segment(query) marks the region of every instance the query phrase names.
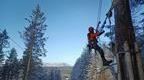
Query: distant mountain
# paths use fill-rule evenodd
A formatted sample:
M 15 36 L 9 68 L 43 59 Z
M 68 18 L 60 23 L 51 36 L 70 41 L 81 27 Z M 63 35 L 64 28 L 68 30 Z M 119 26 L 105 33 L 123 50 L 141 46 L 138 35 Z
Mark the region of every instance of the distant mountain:
M 72 80 L 70 79 L 72 68 L 72 66 L 68 65 L 70 64 L 64 63 L 44 63 L 43 66 L 47 74 L 48 78 L 47 80 Z
M 65 66 L 70 67 L 70 65 L 66 63 L 45 63 L 44 62 L 43 67 L 67 67 Z

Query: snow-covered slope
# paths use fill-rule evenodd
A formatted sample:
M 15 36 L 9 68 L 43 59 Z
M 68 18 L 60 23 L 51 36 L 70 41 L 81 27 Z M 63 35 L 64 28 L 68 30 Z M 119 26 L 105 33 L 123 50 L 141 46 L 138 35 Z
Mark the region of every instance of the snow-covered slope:
M 78 59 L 73 68 L 72 74 L 71 76 L 71 80 L 114 80 L 115 77 L 112 75 L 111 71 L 114 72 L 114 71 L 110 70 L 112 69 L 110 68 L 115 69 L 111 67 L 111 68 L 104 66 L 103 66 L 101 58 L 98 52 L 96 54 L 93 50 L 90 54 L 86 48 L 83 53 L 79 59 Z M 108 51 L 104 53 L 106 54 L 110 52 L 108 52 Z

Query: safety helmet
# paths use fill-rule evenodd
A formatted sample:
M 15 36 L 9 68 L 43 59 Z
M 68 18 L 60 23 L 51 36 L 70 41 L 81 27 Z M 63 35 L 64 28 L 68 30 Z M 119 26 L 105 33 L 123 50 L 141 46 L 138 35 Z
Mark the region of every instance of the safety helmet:
M 94 32 L 94 29 L 91 25 L 89 28 L 89 32 Z

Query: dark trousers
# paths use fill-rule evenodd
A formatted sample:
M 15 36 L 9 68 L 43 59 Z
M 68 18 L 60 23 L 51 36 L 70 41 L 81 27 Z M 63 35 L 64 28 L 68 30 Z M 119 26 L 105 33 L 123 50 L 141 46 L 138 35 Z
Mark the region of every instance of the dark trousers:
M 95 54 L 97 50 L 99 52 L 101 57 L 103 61 L 106 61 L 104 54 L 104 52 L 101 47 L 97 44 L 97 40 L 93 41 L 89 41 L 89 51 L 91 52 L 92 49 L 95 49 Z

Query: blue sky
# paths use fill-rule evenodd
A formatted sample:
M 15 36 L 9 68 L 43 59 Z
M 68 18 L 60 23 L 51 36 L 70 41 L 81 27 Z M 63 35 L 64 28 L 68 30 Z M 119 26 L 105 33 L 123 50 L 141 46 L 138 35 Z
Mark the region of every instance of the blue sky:
M 3 31 L 3 29 L 7 29 L 9 36 L 21 46 L 25 48 L 23 41 L 20 37 L 19 33 L 17 32 L 25 30 L 24 29 L 24 27 L 28 25 L 27 20 L 26 22 L 24 18 L 26 18 L 30 16 L 32 11 L 38 3 L 39 3 L 42 10 L 47 18 L 46 24 L 48 25 L 47 31 L 46 32 L 46 36 L 50 37 L 49 38 L 46 43 L 47 55 L 47 57 L 42 57 L 44 63 L 45 62 L 52 62 L 50 63 L 56 62 L 54 63 L 62 62 L 69 63 L 67 64 L 73 65 L 78 57 L 80 57 L 81 53 L 87 42 L 87 38 L 86 37 L 87 33 L 87 29 L 89 25 L 95 26 L 97 21 L 96 19 L 97 19 L 98 0 L 0 0 L 0 27 Z M 103 19 L 111 4 L 111 0 L 103 0 L 102 9 L 101 19 L 103 20 Z M 11 47 L 16 47 L 17 51 L 20 58 L 24 49 L 19 48 L 19 46 L 18 46 L 12 42 L 11 43 Z

